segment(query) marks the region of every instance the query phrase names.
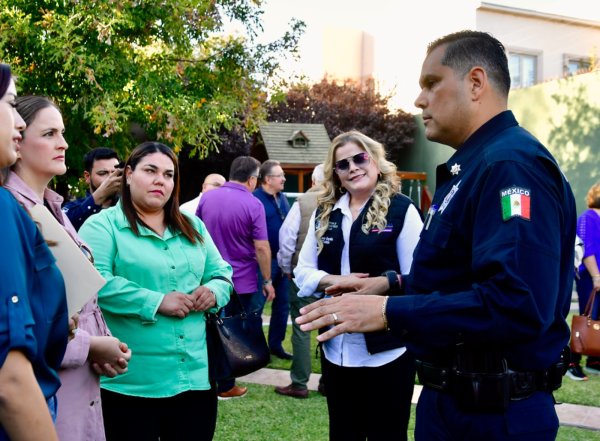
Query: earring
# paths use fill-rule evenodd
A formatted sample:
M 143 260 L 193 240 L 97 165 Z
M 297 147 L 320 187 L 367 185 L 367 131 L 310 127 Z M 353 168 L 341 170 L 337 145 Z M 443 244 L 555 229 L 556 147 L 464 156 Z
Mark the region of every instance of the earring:
M 343 194 L 347 191 L 346 190 L 343 186 L 341 186 L 339 191 L 340 191 L 341 194 Z

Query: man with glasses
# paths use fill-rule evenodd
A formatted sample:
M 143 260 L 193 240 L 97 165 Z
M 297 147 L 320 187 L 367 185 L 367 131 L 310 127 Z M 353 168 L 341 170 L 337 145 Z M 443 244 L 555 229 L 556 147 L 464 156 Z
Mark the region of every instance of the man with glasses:
M 262 310 L 265 300 L 271 301 L 275 294 L 272 285 L 268 284 L 257 290 L 257 261 L 263 280 L 271 280 L 271 251 L 269 245 L 266 226 L 265 211 L 262 204 L 251 195 L 257 184 L 260 163 L 254 158 L 247 156 L 240 156 L 233 160 L 230 170 L 229 180 L 220 187 L 203 195 L 195 214 L 202 219 L 222 257 L 233 267 L 233 283 L 246 311 Z M 246 394 L 248 388 L 235 385 L 235 379 L 219 382 L 217 390 L 219 399 L 226 399 L 240 397 Z M 228 305 L 224 308 L 226 316 L 233 314 Z
M 226 181 L 225 177 L 221 175 L 216 173 L 211 174 L 207 175 L 202 185 L 202 188 L 200 193 L 197 197 L 192 200 L 185 203 L 180 206 L 180 211 L 187 213 L 194 216 L 197 209 L 201 198 L 204 193 L 222 186 Z
M 282 343 L 285 337 L 289 311 L 289 297 L 288 293 L 289 285 L 289 280 L 279 267 L 277 260 L 277 253 L 279 249 L 279 231 L 289 210 L 289 204 L 283 192 L 285 181 L 285 175 L 279 162 L 274 160 L 267 160 L 261 165 L 259 178 L 261 185 L 254 191 L 254 195 L 263 205 L 265 209 L 269 243 L 272 255 L 271 268 L 271 278 L 259 278 L 260 286 L 273 285 L 275 292 L 275 298 L 273 302 L 268 337 L 268 342 L 271 353 L 281 359 L 292 360 L 292 355 L 284 350 Z

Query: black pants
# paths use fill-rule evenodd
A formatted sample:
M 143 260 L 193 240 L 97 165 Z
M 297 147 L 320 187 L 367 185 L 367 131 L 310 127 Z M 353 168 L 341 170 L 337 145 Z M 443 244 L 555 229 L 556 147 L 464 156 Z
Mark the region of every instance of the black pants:
M 106 436 L 107 441 L 158 441 L 194 441 L 209 441 L 213 439 L 216 424 L 217 412 L 217 399 L 216 392 L 214 388 L 207 391 L 187 391 L 172 397 L 162 398 L 148 398 L 124 395 L 102 389 L 101 394 Z
M 414 359 L 406 353 L 397 359 L 381 367 L 340 367 L 330 362 L 324 357 L 322 358 L 323 374 L 326 387 L 326 394 L 329 414 L 330 440 L 335 441 L 380 441 L 406 440 L 411 407 L 411 400 L 414 388 L 415 370 Z

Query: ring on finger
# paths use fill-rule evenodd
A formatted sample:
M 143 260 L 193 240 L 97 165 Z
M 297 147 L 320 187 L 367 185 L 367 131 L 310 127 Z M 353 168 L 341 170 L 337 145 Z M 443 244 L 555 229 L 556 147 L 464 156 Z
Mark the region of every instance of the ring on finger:
M 331 313 L 333 320 L 334 325 L 337 325 L 339 323 L 338 316 L 337 317 L 336 313 Z

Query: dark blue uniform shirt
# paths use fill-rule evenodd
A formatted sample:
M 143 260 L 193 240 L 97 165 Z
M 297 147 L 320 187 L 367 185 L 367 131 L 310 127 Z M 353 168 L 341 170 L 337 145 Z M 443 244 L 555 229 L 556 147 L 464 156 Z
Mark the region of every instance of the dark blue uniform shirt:
M 573 249 L 576 221 L 575 203 L 570 187 L 550 153 L 530 134 L 519 126 L 511 111 L 506 111 L 493 118 L 477 130 L 437 172 L 437 189 L 415 253 L 411 272 L 406 282 L 406 296 L 389 298 L 387 313 L 390 329 L 406 338 L 417 358 L 436 363 L 450 361 L 457 343 L 498 351 L 506 357 L 509 367 L 515 370 L 541 370 L 558 361 L 561 351 L 568 342 L 569 329 L 565 319 L 569 311 L 573 279 Z
M 76 199 L 68 202 L 63 206 L 63 210 L 75 228 L 77 231 L 90 216 L 99 212 L 104 208 L 100 205 L 96 204 L 93 197 L 89 191 L 86 191 L 86 197 Z

